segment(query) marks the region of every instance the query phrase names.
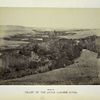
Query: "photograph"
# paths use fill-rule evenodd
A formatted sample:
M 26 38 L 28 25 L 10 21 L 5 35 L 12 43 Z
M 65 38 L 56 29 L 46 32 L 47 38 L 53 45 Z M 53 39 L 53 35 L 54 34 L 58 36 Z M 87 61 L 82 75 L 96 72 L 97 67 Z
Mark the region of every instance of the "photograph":
M 0 7 L 0 85 L 100 85 L 100 22 L 100 8 L 39 8 L 31 7 L 29 8 L 25 7 L 21 8 L 15 7 Z

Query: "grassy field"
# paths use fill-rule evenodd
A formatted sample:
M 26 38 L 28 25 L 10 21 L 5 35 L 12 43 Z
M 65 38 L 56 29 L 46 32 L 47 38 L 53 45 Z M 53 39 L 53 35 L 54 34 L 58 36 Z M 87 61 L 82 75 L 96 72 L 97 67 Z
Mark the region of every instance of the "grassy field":
M 65 84 L 70 85 L 87 84 L 85 85 L 90 84 L 100 84 L 100 79 L 98 79 L 98 66 L 97 61 L 98 61 L 97 57 L 97 53 L 92 52 L 88 50 L 85 50 L 85 48 L 82 52 L 81 56 L 77 59 L 76 58 L 75 63 L 69 66 L 67 66 L 64 68 L 62 68 L 51 71 L 43 73 L 35 74 L 36 75 L 31 75 L 20 78 L 15 79 L 7 80 L 0 81 L 0 84 L 18 85 L 51 85 L 49 84 L 53 85 L 55 84 L 58 85 L 62 85 L 60 84 L 67 85 Z

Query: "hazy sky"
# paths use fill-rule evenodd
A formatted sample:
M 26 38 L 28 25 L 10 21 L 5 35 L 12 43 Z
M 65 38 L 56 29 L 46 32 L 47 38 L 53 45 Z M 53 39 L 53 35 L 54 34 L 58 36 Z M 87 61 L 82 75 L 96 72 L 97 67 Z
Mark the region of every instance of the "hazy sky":
M 39 27 L 62 28 L 67 28 L 65 29 L 74 28 L 100 28 L 100 9 L 92 9 L 88 8 L 88 9 L 83 8 L 79 9 L 80 8 L 76 9 L 60 8 L 0 8 L 0 25 L 21 25 L 26 26 Z

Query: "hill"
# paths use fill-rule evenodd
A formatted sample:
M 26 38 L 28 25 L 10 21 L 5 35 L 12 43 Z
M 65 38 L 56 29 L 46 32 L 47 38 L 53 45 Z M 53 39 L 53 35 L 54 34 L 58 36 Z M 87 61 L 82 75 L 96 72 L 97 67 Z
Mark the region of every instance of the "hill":
M 0 32 L 4 32 L 4 36 L 0 38 L 0 41 L 3 40 L 1 43 L 5 45 L 0 47 L 0 60 L 1 64 L 0 71 L 0 79 L 3 80 L 13 79 L 20 78 L 25 76 L 26 77 L 30 75 L 36 80 L 38 76 L 44 80 L 41 80 L 40 84 L 42 84 L 41 82 L 47 83 L 48 84 L 52 82 L 56 83 L 57 85 L 57 79 L 59 84 L 85 84 L 84 81 L 81 82 L 80 80 L 85 80 L 82 78 L 86 78 L 88 82 L 95 77 L 98 77 L 98 70 L 97 63 L 98 59 L 100 56 L 100 42 L 99 44 L 100 38 L 99 34 L 100 30 L 98 29 L 93 29 L 65 30 L 41 30 L 43 29 L 29 27 L 19 26 L 5 25 L 7 26 L 0 26 Z M 50 77 L 50 81 L 46 79 L 46 80 L 43 79 L 47 77 L 46 76 Z M 36 81 L 39 85 L 38 81 L 32 80 L 33 85 Z M 69 82 L 69 81 L 65 81 L 68 79 L 71 83 L 66 83 Z M 60 74 L 61 76 L 61 80 L 59 80 Z M 52 77 L 55 76 L 54 80 L 52 80 L 53 78 Z M 21 83 L 25 84 L 24 82 Z M 29 83 L 30 85 L 30 80 Z
M 0 84 L 13 84 L 18 85 L 19 83 L 19 85 L 23 84 L 30 85 L 28 84 L 33 85 L 31 84 L 37 85 L 41 84 L 42 85 L 52 84 L 52 85 L 56 84 L 60 85 L 63 84 L 72 85 L 70 84 L 76 85 L 81 84 L 85 85 L 83 84 L 99 84 L 100 82 L 98 78 L 98 68 L 97 63 L 98 59 L 97 58 L 97 54 L 88 50 L 85 50 L 85 48 L 82 52 L 81 56 L 77 59 L 76 58 L 75 63 L 69 66 L 67 66 L 64 68 L 62 68 L 51 71 L 43 73 L 40 73 L 35 75 L 31 75 L 20 78 L 18 78 L 10 80 L 1 81 Z M 88 60 L 87 58 L 88 56 Z

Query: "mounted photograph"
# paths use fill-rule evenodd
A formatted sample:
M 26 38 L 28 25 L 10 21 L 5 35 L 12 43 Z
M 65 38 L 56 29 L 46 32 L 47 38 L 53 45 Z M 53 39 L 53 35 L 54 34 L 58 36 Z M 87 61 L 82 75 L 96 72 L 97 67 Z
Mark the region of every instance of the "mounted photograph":
M 23 8 L 25 7 L 21 8 L 11 7 L 13 8 L 0 7 L 0 85 L 100 85 L 100 8 Z

